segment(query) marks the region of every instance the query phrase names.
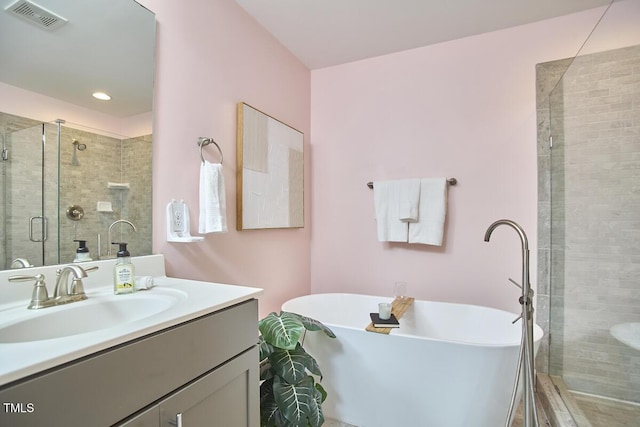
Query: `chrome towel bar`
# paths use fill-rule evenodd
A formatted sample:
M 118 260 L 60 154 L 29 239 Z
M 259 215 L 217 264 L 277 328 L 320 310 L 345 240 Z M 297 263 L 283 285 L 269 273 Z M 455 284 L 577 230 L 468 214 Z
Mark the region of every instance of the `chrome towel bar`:
M 457 183 L 457 179 L 455 178 L 449 178 L 448 180 L 447 178 L 447 183 L 452 186 L 455 186 Z M 368 182 L 367 185 L 370 189 L 373 189 L 374 185 L 373 182 Z

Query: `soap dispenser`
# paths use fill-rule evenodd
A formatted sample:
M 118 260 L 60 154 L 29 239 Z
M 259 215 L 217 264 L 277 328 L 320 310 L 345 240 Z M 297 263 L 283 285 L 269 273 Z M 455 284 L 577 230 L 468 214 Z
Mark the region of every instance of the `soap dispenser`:
M 134 265 L 131 262 L 130 254 L 127 249 L 127 243 L 123 242 L 112 242 L 113 245 L 119 245 L 119 250 L 117 253 L 117 259 L 114 268 L 114 294 L 127 294 L 135 291 L 134 283 L 135 269 Z
M 78 243 L 79 245 L 76 251 L 76 253 L 75 258 L 73 262 L 75 263 L 79 263 L 83 262 L 92 261 L 89 250 L 86 246 L 86 240 L 79 240 L 77 239 L 73 241 Z

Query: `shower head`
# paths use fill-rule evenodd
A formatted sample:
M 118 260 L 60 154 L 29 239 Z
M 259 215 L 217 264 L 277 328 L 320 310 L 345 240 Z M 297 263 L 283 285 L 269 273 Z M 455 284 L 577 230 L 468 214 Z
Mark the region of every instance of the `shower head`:
M 83 151 L 87 148 L 86 144 L 82 143 L 81 144 L 78 140 L 74 139 L 72 143 L 78 151 Z

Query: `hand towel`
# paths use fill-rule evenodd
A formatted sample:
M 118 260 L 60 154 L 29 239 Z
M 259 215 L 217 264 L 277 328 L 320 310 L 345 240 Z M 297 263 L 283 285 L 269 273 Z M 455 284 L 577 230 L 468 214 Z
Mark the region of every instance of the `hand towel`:
M 218 232 L 227 232 L 226 209 L 225 190 L 222 165 L 218 163 L 211 163 L 205 160 L 201 163 L 200 176 L 199 200 L 200 204 L 199 227 L 199 234 Z
M 420 180 L 419 219 L 417 222 L 409 223 L 409 235 L 408 239 L 409 243 L 418 243 L 438 246 L 442 245 L 447 206 L 447 182 L 446 178 L 425 178 Z
M 417 222 L 419 217 L 420 182 L 419 179 L 398 180 L 398 186 L 397 190 L 399 193 L 398 197 L 399 199 L 399 219 L 403 222 Z
M 376 181 L 374 184 L 374 202 L 377 227 L 377 231 L 378 241 L 401 242 L 407 242 L 408 236 L 408 223 L 401 221 L 399 214 L 401 189 L 402 185 L 400 181 Z

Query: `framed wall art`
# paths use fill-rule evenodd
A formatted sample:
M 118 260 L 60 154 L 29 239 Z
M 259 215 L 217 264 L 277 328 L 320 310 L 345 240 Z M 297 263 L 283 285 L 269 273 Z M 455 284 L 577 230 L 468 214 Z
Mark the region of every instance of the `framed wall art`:
M 237 145 L 237 230 L 281 228 L 299 228 L 304 226 L 304 134 L 297 130 L 245 103 L 239 103 L 237 109 L 238 114 Z

